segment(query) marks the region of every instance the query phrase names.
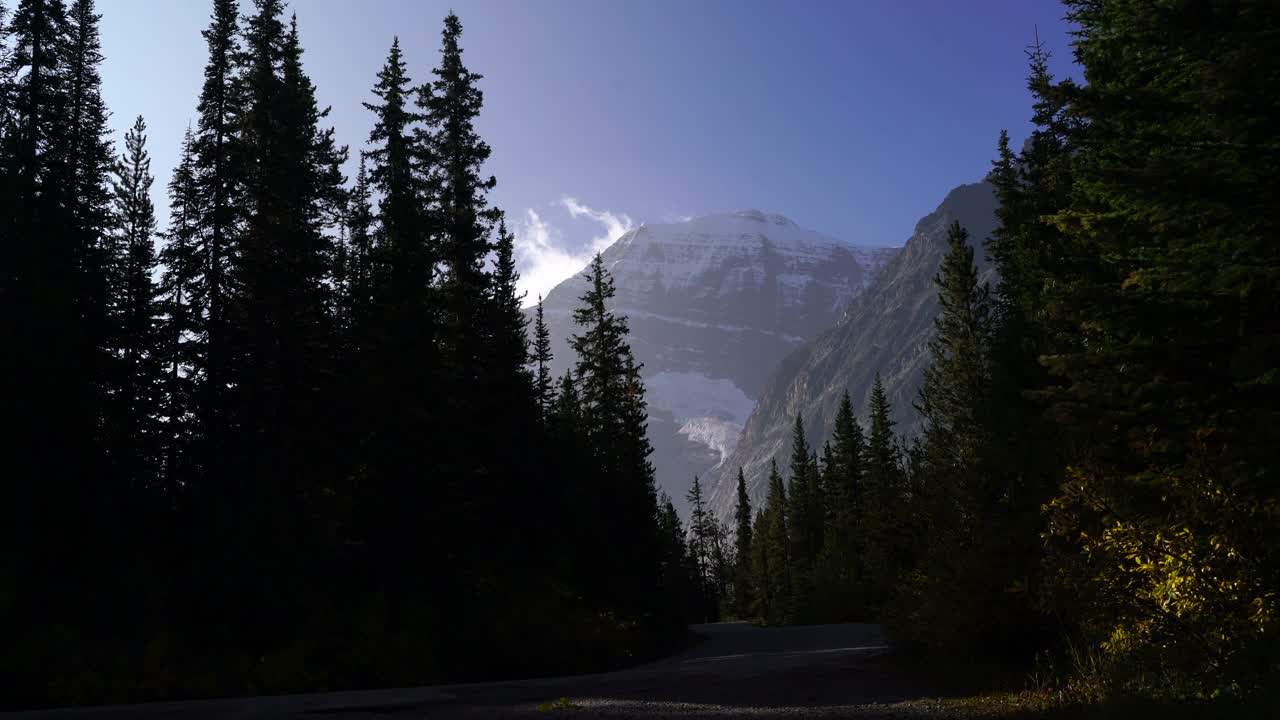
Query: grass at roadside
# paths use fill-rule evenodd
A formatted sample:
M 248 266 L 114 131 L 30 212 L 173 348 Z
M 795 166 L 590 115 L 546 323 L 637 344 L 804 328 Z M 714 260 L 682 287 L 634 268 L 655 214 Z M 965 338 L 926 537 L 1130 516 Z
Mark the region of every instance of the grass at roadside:
M 947 718 L 951 720 L 1181 720 L 1280 720 L 1280 703 L 1274 697 L 1248 702 L 1224 699 L 1174 702 L 1132 698 L 1116 698 L 1097 701 L 1081 700 L 1078 694 L 1051 687 L 1028 688 L 1031 683 L 1027 671 L 1016 667 L 985 665 L 954 665 L 923 663 L 897 655 L 885 655 L 869 663 L 883 672 L 886 680 L 895 684 L 900 701 L 885 704 L 886 717 L 905 718 Z

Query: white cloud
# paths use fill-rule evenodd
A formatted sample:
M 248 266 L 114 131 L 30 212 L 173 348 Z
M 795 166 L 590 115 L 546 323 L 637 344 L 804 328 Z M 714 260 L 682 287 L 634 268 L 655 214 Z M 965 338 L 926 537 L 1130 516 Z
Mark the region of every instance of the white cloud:
M 591 242 L 591 252 L 587 255 L 588 259 L 596 253 L 602 251 L 628 231 L 632 229 L 633 223 L 626 214 L 616 215 L 608 211 L 596 210 L 581 203 L 573 197 L 566 196 L 561 199 L 561 203 L 569 212 L 574 219 L 585 216 L 603 225 L 606 231 L 606 235 L 594 237 Z
M 524 303 L 526 307 L 535 304 L 539 295 L 544 296 L 559 283 L 582 270 L 596 253 L 601 252 L 632 228 L 633 224 L 628 216 L 590 208 L 574 198 L 565 196 L 560 202 L 573 218 L 586 217 L 602 225 L 605 231 L 603 235 L 593 237 L 587 244 L 575 250 L 567 247 L 559 230 L 532 209 L 526 209 L 524 218 L 514 224 L 516 259 L 520 274 L 519 289 L 526 293 Z

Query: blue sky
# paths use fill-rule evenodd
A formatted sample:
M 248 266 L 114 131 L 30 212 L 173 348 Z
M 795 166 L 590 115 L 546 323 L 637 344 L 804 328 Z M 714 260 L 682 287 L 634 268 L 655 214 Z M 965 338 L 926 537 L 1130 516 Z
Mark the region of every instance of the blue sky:
M 414 80 L 426 80 L 438 56 L 440 22 L 451 7 L 464 23 L 465 61 L 484 78 L 485 108 L 478 127 L 494 152 L 488 170 L 499 179 L 491 199 L 506 210 L 520 237 L 525 288 L 537 294 L 575 270 L 585 255 L 635 224 L 748 208 L 784 214 L 803 225 L 855 243 L 896 245 L 957 184 L 974 181 L 986 172 L 1000 128 L 1008 128 L 1016 144 L 1029 131 L 1024 49 L 1036 32 L 1054 52 L 1058 74 L 1073 74 L 1063 9 L 1056 0 L 759 0 L 293 0 L 310 72 L 342 143 L 363 148 L 372 117 L 363 107 L 393 36 L 399 35 Z M 210 0 L 99 0 L 105 56 L 104 93 L 120 133 L 139 112 L 147 118 L 159 208 L 185 125 L 192 121 L 206 52 L 200 32 L 208 23 Z

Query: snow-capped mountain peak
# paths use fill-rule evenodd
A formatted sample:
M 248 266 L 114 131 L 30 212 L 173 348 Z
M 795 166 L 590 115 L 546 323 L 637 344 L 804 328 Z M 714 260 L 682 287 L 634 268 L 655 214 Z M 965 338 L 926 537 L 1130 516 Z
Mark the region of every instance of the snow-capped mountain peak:
M 601 254 L 615 281 L 614 310 L 628 318 L 633 350 L 643 366 L 650 411 L 650 432 L 658 480 L 680 507 L 693 474 L 706 472 L 728 458 L 765 382 L 777 364 L 802 343 L 835 324 L 846 307 L 897 252 L 898 248 L 853 244 L 803 227 L 784 216 L 751 209 L 704 216 L 674 223 L 645 223 L 624 234 Z M 572 355 L 565 340 L 574 332 L 570 312 L 586 288 L 581 272 L 555 287 L 545 300 L 544 309 L 555 345 L 557 373 L 568 367 Z

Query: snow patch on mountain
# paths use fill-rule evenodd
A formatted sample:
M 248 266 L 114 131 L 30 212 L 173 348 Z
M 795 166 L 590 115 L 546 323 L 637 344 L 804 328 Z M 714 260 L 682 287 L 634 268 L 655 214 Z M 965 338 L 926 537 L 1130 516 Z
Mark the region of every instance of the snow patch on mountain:
M 754 401 L 730 380 L 723 378 L 712 378 L 702 373 L 666 371 L 646 379 L 646 395 L 651 409 L 669 412 L 679 426 L 678 433 L 689 441 L 710 449 L 723 462 L 734 450 L 743 427 L 754 406 Z
M 609 307 L 629 320 L 629 343 L 642 369 L 650 412 L 649 428 L 657 483 L 672 494 L 678 512 L 693 475 L 720 474 L 742 450 L 736 446 L 757 399 L 775 368 L 801 345 L 834 326 L 850 302 L 862 293 L 900 248 L 845 241 L 802 227 L 782 215 L 746 210 L 666 223 L 643 224 L 624 233 L 600 254 L 611 274 L 617 291 Z M 557 375 L 572 367 L 574 357 L 567 341 L 581 330 L 571 316 L 588 287 L 580 271 L 551 290 L 543 308 L 554 346 L 553 372 Z
M 703 373 L 666 371 L 645 379 L 646 398 L 651 408 L 663 410 L 669 413 L 681 424 L 693 418 L 716 418 L 743 425 L 754 407 L 754 401 L 731 381 L 725 378 L 712 378 Z
M 692 442 L 702 444 L 719 455 L 719 461 L 715 467 L 719 467 L 736 447 L 743 427 L 741 423 L 714 417 L 694 417 L 687 420 L 677 432 Z

